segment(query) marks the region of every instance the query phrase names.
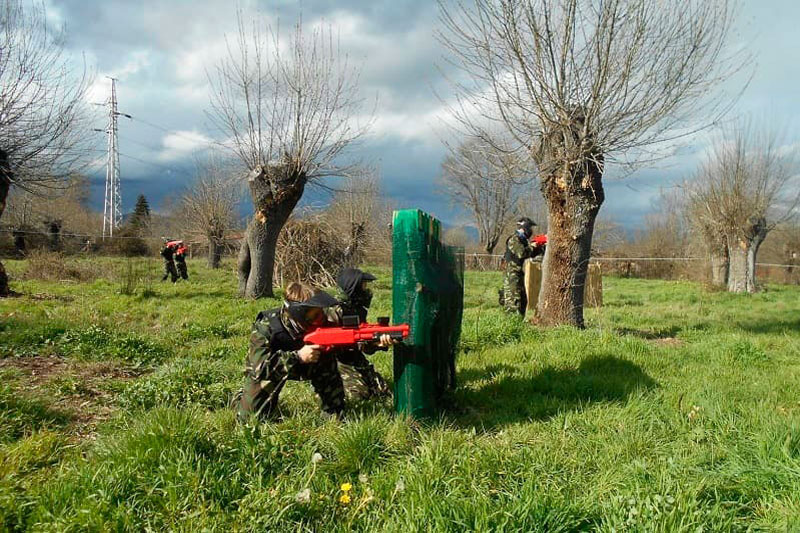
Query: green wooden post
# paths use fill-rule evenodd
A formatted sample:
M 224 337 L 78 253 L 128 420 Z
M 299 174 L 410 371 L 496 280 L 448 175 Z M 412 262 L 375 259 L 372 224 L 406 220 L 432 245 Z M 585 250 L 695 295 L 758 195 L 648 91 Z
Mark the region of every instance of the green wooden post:
M 463 250 L 441 244 L 441 225 L 438 220 L 419 210 L 403 210 L 394 212 L 393 227 L 393 323 L 409 323 L 412 332 L 406 342 L 394 348 L 395 410 L 416 417 L 429 417 L 435 413 L 438 400 L 445 390 L 455 386 L 455 356 L 461 328 L 461 317 L 463 306 Z

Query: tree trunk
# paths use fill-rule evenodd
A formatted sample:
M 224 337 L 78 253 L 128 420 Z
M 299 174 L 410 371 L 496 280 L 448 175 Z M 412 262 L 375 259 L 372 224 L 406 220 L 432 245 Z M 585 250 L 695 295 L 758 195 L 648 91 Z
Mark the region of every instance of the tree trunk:
M 220 265 L 222 247 L 219 239 L 215 236 L 208 236 L 208 267 L 212 269 L 218 269 Z
M 749 250 L 747 255 L 748 283 L 746 292 L 753 293 L 759 290 L 756 279 L 756 272 L 757 254 L 761 245 L 764 241 L 768 232 L 766 221 L 765 219 L 760 219 L 754 226 L 754 236 Z
M 747 258 L 751 243 L 748 239 L 734 238 L 731 242 L 731 246 L 729 246 L 729 255 L 730 259 L 729 270 L 728 285 L 727 283 L 728 292 L 739 293 L 747 292 L 747 287 L 753 283 L 748 283 L 748 278 L 749 274 L 747 266 Z
M 306 175 L 297 173 L 287 166 L 272 165 L 253 171 L 248 179 L 252 199 L 256 211 L 248 226 L 239 256 L 239 291 L 244 297 L 253 299 L 273 296 L 273 281 L 276 246 L 280 232 L 300 199 L 304 190 Z
M 537 321 L 544 325 L 557 325 L 566 324 L 584 328 L 583 314 L 584 290 L 591 250 L 591 244 L 596 217 L 604 198 L 602 179 L 602 157 L 594 160 L 585 160 L 558 174 L 547 176 L 542 183 L 542 191 L 548 206 L 548 242 L 542 267 L 542 283 L 537 306 Z
M 727 244 L 727 240 L 722 235 L 721 237 L 715 232 L 713 242 L 708 242 L 712 238 L 708 237 L 707 242 L 710 250 L 711 282 L 712 286 L 719 287 L 726 287 L 728 282 L 730 265 L 729 248 Z
M 10 173 L 7 154 L 4 150 L 0 149 L 0 219 L 4 212 L 11 184 Z M 0 297 L 5 297 L 10 295 L 10 291 L 8 283 L 8 278 L 2 262 L 0 262 Z
M 727 250 L 725 247 L 724 251 L 712 252 L 710 259 L 711 271 L 711 284 L 716 287 L 726 287 L 728 281 L 729 261 Z
M 499 240 L 499 237 L 496 237 L 489 240 L 488 241 L 485 245 L 485 250 L 488 255 L 492 255 L 493 254 Z
M 743 235 L 728 235 L 728 246 L 730 261 L 728 284 L 728 292 L 741 293 L 753 293 L 757 291 L 755 273 L 757 252 L 768 232 L 765 218 L 757 218 L 750 222 Z
M 245 297 L 245 295 L 251 264 L 250 260 L 249 239 L 249 224 L 242 239 L 237 261 L 238 279 L 238 293 L 240 297 Z

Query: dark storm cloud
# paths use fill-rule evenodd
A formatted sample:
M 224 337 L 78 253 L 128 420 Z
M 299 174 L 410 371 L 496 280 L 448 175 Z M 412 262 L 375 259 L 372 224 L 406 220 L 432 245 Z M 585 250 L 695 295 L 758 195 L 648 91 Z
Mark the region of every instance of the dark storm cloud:
M 222 139 L 221 133 L 210 128 L 205 112 L 208 107 L 207 69 L 211 69 L 224 53 L 224 35 L 234 35 L 237 2 L 201 0 L 148 0 L 133 2 L 126 0 L 47 0 L 48 13 L 55 22 L 66 24 L 69 48 L 76 53 L 84 53 L 98 75 L 91 95 L 99 102 L 107 98 L 109 74 L 118 77 L 120 110 L 131 114 L 137 120 L 119 122 L 124 204 L 129 208 L 139 192 L 146 192 L 153 205 L 183 187 L 194 169 L 194 157 L 200 157 L 212 139 Z M 315 0 L 291 1 L 243 0 L 239 4 L 246 15 L 259 12 L 286 31 L 301 12 L 305 23 L 330 24 L 353 63 L 361 66 L 360 84 L 366 101 L 375 103 L 375 122 L 371 135 L 356 149 L 355 157 L 380 165 L 384 191 L 398 207 L 421 207 L 449 220 L 463 219 L 463 214 L 437 191 L 435 181 L 444 152 L 440 140 L 443 105 L 435 93 L 447 100 L 452 92 L 438 68 L 452 74 L 434 34 L 438 16 L 436 2 L 419 0 L 405 1 Z M 796 69 L 789 68 L 785 51 L 797 49 L 798 39 L 792 25 L 800 14 L 798 4 L 789 0 L 777 0 L 769 5 L 745 5 L 733 45 L 749 48 L 758 57 L 759 69 L 739 107 L 749 112 L 766 110 L 789 119 L 797 114 L 796 88 L 800 83 Z M 660 188 L 687 178 L 705 151 L 703 139 L 674 149 L 670 166 L 642 170 L 622 181 L 615 180 L 615 170 L 608 170 L 606 202 L 601 213 L 627 225 L 638 225 L 651 208 Z M 93 178 L 102 182 L 104 171 L 100 160 Z M 309 196 L 309 203 L 325 202 L 325 194 Z M 103 150 L 105 141 L 102 134 L 97 134 L 97 150 Z M 104 127 L 104 117 L 98 116 L 96 126 Z

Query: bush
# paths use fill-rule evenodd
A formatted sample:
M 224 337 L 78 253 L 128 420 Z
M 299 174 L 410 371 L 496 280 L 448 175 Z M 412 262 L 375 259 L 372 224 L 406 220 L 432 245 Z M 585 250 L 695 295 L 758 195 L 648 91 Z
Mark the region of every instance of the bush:
M 65 280 L 85 282 L 97 279 L 101 274 L 98 268 L 92 264 L 66 260 L 63 253 L 40 250 L 36 250 L 30 253 L 26 262 L 26 266 L 22 279 L 33 280 L 58 281 Z

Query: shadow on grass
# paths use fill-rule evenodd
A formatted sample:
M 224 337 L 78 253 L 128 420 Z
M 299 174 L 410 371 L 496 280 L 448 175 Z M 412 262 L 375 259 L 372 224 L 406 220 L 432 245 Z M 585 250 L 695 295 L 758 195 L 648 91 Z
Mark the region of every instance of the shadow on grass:
M 194 299 L 199 298 L 211 300 L 222 299 L 230 300 L 239 298 L 234 290 L 205 290 L 204 287 L 197 285 L 195 291 L 189 292 L 178 292 L 174 294 L 168 294 L 169 299 Z M 161 292 L 156 292 L 156 296 L 168 296 Z M 165 285 L 166 288 L 169 285 Z
M 780 334 L 786 332 L 793 332 L 800 331 L 800 318 L 796 318 L 791 320 L 770 320 L 749 322 L 737 322 L 736 327 L 742 330 L 750 333 L 765 334 Z
M 73 420 L 73 416 L 60 410 L 56 409 L 36 398 L 29 398 L 14 391 L 9 387 L 0 387 L 0 444 L 13 442 L 34 431 L 49 427 L 63 427 L 67 425 Z
M 547 367 L 533 377 L 507 375 L 478 388 L 468 387 L 474 378 L 472 373 L 461 373 L 459 377 L 463 386 L 457 389 L 448 399 L 451 405 L 447 416 L 455 425 L 491 429 L 511 424 L 533 420 L 545 420 L 563 412 L 578 410 L 592 403 L 621 403 L 636 391 L 654 388 L 658 384 L 637 365 L 627 360 L 609 356 L 584 359 L 577 368 L 561 368 Z M 491 367 L 487 367 L 482 377 L 491 376 Z
M 658 328 L 654 330 L 646 330 L 630 328 L 619 328 L 615 330 L 621 336 L 625 335 L 632 336 L 647 340 L 653 340 L 669 338 L 675 338 L 682 330 L 682 328 L 678 326 L 669 326 L 671 327 Z

